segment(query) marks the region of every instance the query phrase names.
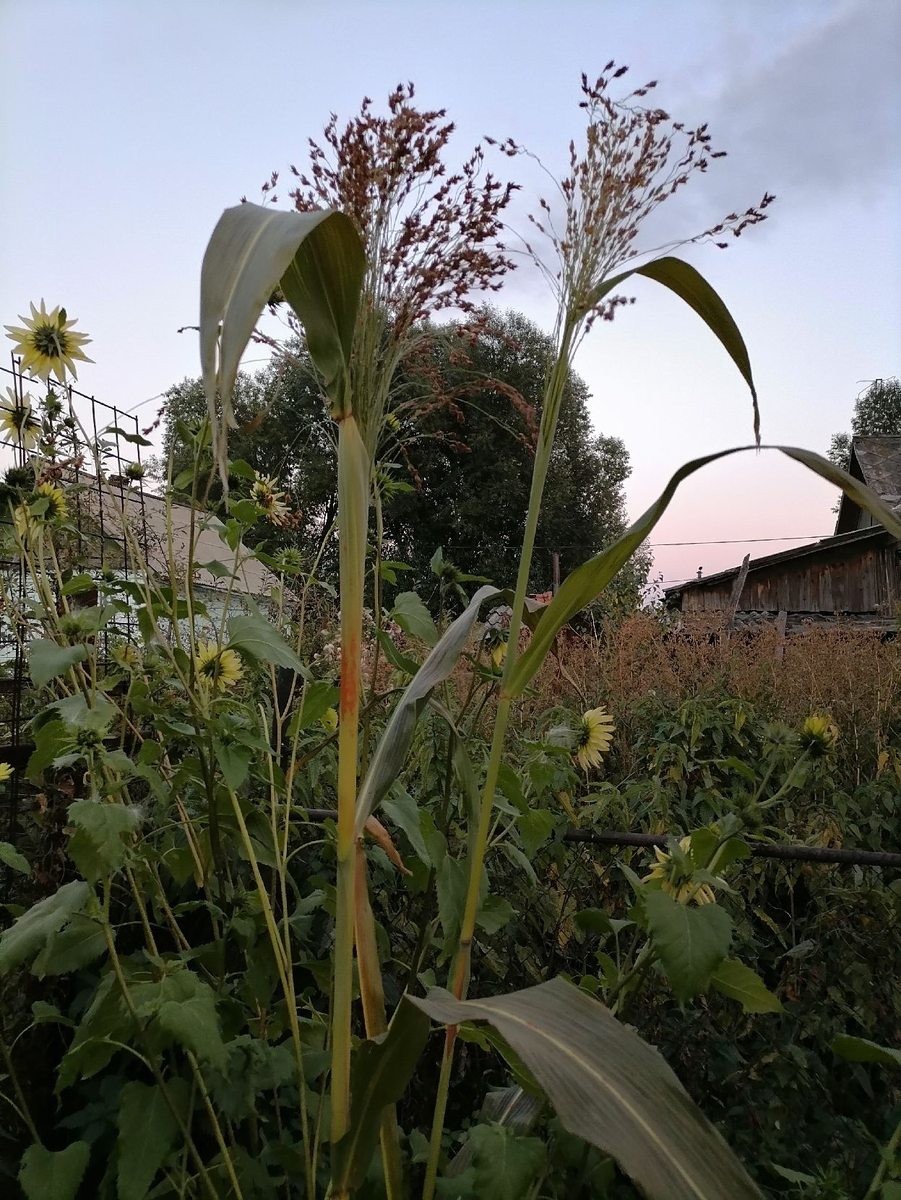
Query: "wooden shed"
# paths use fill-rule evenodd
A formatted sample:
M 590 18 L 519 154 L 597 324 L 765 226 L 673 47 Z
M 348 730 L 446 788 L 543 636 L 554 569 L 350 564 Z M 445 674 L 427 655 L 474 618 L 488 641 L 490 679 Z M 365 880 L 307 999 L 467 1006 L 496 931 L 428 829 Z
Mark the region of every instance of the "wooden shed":
M 665 593 L 667 607 L 687 613 L 732 613 L 739 626 L 767 621 L 779 616 L 785 628 L 796 628 L 806 624 L 837 621 L 888 631 L 896 630 L 901 597 L 901 548 L 898 541 L 847 496 L 842 498 L 834 537 L 754 560 L 734 568 L 669 588 Z M 870 437 L 853 439 L 849 472 L 872 488 L 891 507 L 901 512 L 901 437 Z

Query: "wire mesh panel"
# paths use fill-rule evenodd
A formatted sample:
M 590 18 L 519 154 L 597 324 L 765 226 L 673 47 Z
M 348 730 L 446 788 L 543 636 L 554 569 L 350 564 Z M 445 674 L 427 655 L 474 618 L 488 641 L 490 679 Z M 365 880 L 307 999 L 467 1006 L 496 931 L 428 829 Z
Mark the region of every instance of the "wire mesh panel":
M 17 844 L 26 810 L 34 803 L 34 792 L 24 775 L 33 746 L 28 726 L 38 704 L 28 674 L 27 643 L 38 634 L 37 622 L 32 629 L 27 613 L 39 604 L 39 591 L 30 573 L 28 555 L 20 552 L 16 543 L 29 546 L 25 518 L 10 499 L 17 487 L 61 484 L 65 488 L 66 522 L 55 544 L 56 577 L 44 580 L 57 606 L 76 612 L 98 603 L 97 582 L 105 578 L 129 579 L 134 570 L 135 547 L 146 562 L 148 539 L 140 435 L 137 418 L 67 385 L 52 381 L 39 401 L 33 393 L 44 385 L 21 374 L 20 361 L 12 356 L 10 368 L 0 367 L 0 480 L 0 583 L 0 761 L 13 766 L 13 774 L 0 785 L 0 839 Z M 102 639 L 102 658 L 108 658 L 111 639 L 135 639 L 138 633 L 133 614 L 126 609 L 105 622 L 96 636 Z M 75 575 L 88 576 L 96 582 L 64 598 L 63 587 Z M 0 876 L 0 893 L 8 886 L 7 869 Z M 39 473 L 33 469 L 33 455 L 40 449 Z

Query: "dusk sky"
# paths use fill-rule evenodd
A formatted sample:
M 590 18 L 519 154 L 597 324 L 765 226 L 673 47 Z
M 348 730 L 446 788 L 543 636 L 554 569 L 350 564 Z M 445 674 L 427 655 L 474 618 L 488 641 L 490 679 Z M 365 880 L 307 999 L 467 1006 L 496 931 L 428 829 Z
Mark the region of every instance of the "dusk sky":
M 221 209 L 258 193 L 269 172 L 305 163 L 305 138 L 318 135 L 331 110 L 350 118 L 365 94 L 380 102 L 398 81 L 412 79 L 422 106 L 446 108 L 459 127 L 450 151 L 462 158 L 484 134 L 525 142 L 555 174 L 564 170 L 569 139 L 580 133 L 579 72 L 595 76 L 611 57 L 631 67 L 630 81 L 660 80 L 655 101 L 689 125 L 709 120 L 715 142 L 730 153 L 666 212 L 662 236 L 688 236 L 769 191 L 778 197 L 767 220 L 724 251 L 704 246 L 689 255 L 727 302 L 747 340 L 760 394 L 763 439 L 826 451 L 832 433 L 848 427 L 855 396 L 874 378 L 898 374 L 901 361 L 901 5 L 895 0 L 671 0 L 439 3 L 268 2 L 0 0 L 0 122 L 4 167 L 0 181 L 0 323 L 15 323 L 32 299 L 66 307 L 93 340 L 78 386 L 129 409 L 199 370 L 196 336 L 176 329 L 196 322 L 200 261 Z M 686 458 L 753 440 L 748 389 L 711 333 L 672 295 L 642 281 L 629 290 L 637 305 L 590 333 L 576 364 L 592 391 L 591 412 L 598 431 L 622 437 L 633 459 L 628 510 L 637 517 Z M 811 538 L 832 532 L 835 489 L 772 452 L 732 458 L 685 483 L 653 542 Z M 732 566 L 745 554 L 785 550 L 791 541 L 657 548 L 656 568 L 667 581 Z M 554 307 L 536 274 L 524 269 L 511 275 L 498 301 L 550 327 Z M 519 178 L 533 200 L 539 177 L 500 157 L 497 174 Z M 150 422 L 159 401 L 139 409 Z M 522 226 L 523 201 L 510 218 Z

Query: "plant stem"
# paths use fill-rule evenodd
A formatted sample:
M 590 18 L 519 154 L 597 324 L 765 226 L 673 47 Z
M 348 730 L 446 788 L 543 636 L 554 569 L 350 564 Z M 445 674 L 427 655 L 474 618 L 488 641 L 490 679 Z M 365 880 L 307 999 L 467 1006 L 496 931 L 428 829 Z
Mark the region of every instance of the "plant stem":
M 349 1119 L 352 981 L 354 934 L 354 833 L 358 759 L 358 741 L 361 674 L 363 594 L 369 491 L 369 458 L 352 414 L 340 418 L 338 443 L 339 561 L 342 648 L 341 655 L 340 706 L 337 795 L 338 806 L 337 847 L 336 926 L 334 956 L 331 1099 L 331 1140 L 334 1145 L 347 1131 Z
M 894 1131 L 888 1142 L 882 1150 L 880 1162 L 872 1181 L 865 1195 L 863 1200 L 876 1200 L 882 1190 L 882 1186 L 890 1169 L 893 1165 L 898 1151 L 901 1146 L 901 1121 L 900 1119 Z

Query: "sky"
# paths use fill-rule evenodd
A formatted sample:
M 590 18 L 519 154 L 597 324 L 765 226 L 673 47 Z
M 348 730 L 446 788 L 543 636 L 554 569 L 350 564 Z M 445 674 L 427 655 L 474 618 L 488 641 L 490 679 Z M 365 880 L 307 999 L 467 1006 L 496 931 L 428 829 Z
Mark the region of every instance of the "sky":
M 687 254 L 725 300 L 747 340 L 760 398 L 763 440 L 827 451 L 832 433 L 848 428 L 855 398 L 869 381 L 901 370 L 901 5 L 895 0 L 533 0 L 326 2 L 315 0 L 0 0 L 0 229 L 0 323 L 15 323 L 31 300 L 64 305 L 93 340 L 78 386 L 107 402 L 131 409 L 199 370 L 196 334 L 177 331 L 197 321 L 200 262 L 220 210 L 258 192 L 271 171 L 304 164 L 306 137 L 318 135 L 330 112 L 349 119 L 365 94 L 379 101 L 401 80 L 414 80 L 422 105 L 446 108 L 458 128 L 449 150 L 462 156 L 485 134 L 525 143 L 552 171 L 563 173 L 569 139 L 580 134 L 579 75 L 597 76 L 610 57 L 631 67 L 629 80 L 659 79 L 655 101 L 688 125 L 708 121 L 716 143 L 730 152 L 668 208 L 654 235 L 687 237 L 768 192 L 777 194 L 769 219 L 723 251 L 701 246 Z M 624 439 L 634 466 L 626 496 L 633 519 L 647 507 L 684 460 L 753 440 L 747 387 L 709 330 L 670 293 L 644 280 L 629 289 L 638 303 L 590 333 L 575 365 L 590 387 L 596 430 Z M 729 458 L 688 479 L 655 532 L 655 573 L 673 582 L 832 533 L 835 489 L 772 450 Z M 554 304 L 535 273 L 514 271 L 496 301 L 551 327 Z M 503 158 L 491 166 L 524 182 L 524 198 L 537 199 L 538 176 Z M 151 420 L 159 400 L 137 409 Z M 510 218 L 521 221 L 525 199 Z

